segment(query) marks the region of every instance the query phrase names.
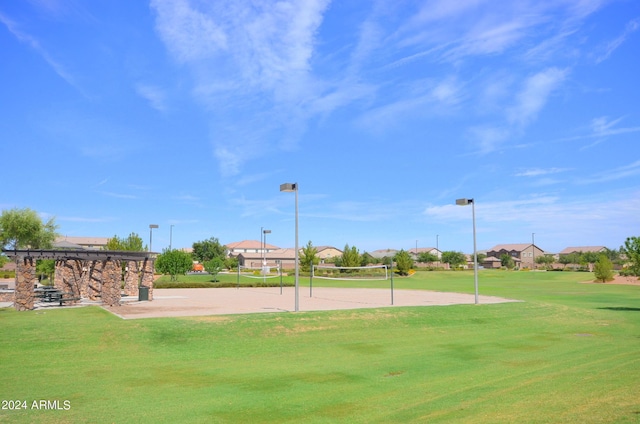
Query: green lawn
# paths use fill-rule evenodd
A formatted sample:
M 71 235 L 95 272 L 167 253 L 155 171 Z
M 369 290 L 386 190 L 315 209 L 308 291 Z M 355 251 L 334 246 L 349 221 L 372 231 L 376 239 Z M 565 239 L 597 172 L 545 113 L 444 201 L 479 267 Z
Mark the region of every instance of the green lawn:
M 347 311 L 151 319 L 124 321 L 97 307 L 21 312 L 0 308 L 0 400 L 26 400 L 27 410 L 0 410 L 0 422 L 268 422 L 369 423 L 374 422 L 581 423 L 594 422 L 628 423 L 640 422 L 640 287 L 581 283 L 593 278 L 591 274 L 560 272 L 480 271 L 480 293 L 524 300 L 520 303 L 434 307 L 383 308 Z M 395 288 L 425 289 L 473 293 L 472 272 L 421 272 L 409 278 L 395 279 Z M 68 401 L 68 410 L 32 410 L 33 400 Z M 314 285 L 348 286 L 345 282 L 315 280 Z M 387 281 L 366 286 L 388 287 Z

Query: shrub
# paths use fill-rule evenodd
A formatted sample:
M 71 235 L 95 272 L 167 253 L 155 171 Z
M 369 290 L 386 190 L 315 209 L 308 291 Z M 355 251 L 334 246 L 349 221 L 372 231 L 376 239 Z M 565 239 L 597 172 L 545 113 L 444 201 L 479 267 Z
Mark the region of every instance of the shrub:
M 598 259 L 594 266 L 594 270 L 595 276 L 597 281 L 605 282 L 613 280 L 613 265 L 611 261 L 605 255 L 601 255 Z

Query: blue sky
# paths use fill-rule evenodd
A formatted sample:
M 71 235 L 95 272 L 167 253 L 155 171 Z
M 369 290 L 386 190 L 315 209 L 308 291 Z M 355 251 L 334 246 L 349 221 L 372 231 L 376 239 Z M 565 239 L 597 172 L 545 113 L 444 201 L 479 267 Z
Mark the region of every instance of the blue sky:
M 473 251 L 471 208 L 454 205 L 457 198 L 474 198 L 479 251 L 501 243 L 529 243 L 534 232 L 536 245 L 551 253 L 569 246 L 602 245 L 617 249 L 627 236 L 640 236 L 640 3 L 636 1 L 575 0 L 494 2 L 489 0 L 383 1 L 241 1 L 170 0 L 132 1 L 29 0 L 0 3 L 0 128 L 3 180 L 0 209 L 28 207 L 57 220 L 61 235 L 123 237 L 134 231 L 148 241 L 150 223 L 160 225 L 153 233 L 153 250 L 172 247 L 190 247 L 193 242 L 216 237 L 223 243 L 260 238 L 261 228 L 271 229 L 266 242 L 282 247 L 294 247 L 294 194 L 278 192 L 281 182 L 299 183 L 300 244 L 355 246 L 361 251 L 437 246 L 442 250 Z

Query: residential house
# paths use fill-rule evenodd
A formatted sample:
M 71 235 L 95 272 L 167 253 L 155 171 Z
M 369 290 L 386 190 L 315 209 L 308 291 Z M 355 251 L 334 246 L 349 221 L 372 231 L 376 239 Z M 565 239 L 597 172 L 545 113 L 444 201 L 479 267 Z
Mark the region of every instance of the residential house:
M 481 265 L 486 269 L 500 269 L 502 265 L 501 261 L 500 259 L 493 256 L 488 256 L 483 260 Z
M 497 245 L 487 251 L 487 257 L 494 257 L 501 260 L 502 255 L 507 254 L 511 256 L 515 261 L 517 267 L 535 268 L 535 258 L 544 255 L 544 251 L 533 244 L 529 243 L 525 243 L 521 244 L 507 244 Z
M 76 237 L 62 236 L 55 239 L 53 244 L 54 248 L 67 249 L 76 249 L 101 250 L 106 247 L 109 237 Z
M 370 252 L 368 252 L 371 256 L 377 259 L 381 259 L 386 257 L 391 258 L 393 258 L 398 252 L 398 250 L 392 249 L 379 249 L 381 250 L 377 250 Z
M 224 246 L 227 248 L 227 255 L 233 257 L 237 256 L 241 253 L 267 253 L 276 250 L 281 249 L 277 246 L 273 245 L 259 241 L 255 240 L 242 240 L 244 241 L 229 243 Z
M 418 257 L 423 253 L 429 253 L 435 256 L 440 259 L 441 257 L 441 253 L 437 248 L 433 247 L 428 247 L 424 248 L 415 248 L 407 249 L 406 251 L 411 255 L 413 260 L 417 260 Z
M 263 266 L 263 261 L 265 261 L 267 267 L 274 268 L 282 265 L 283 268 L 291 268 L 295 267 L 295 248 L 278 248 L 265 253 L 257 252 L 243 252 L 232 255 L 237 257 L 239 266 L 258 269 Z
M 337 257 L 342 255 L 342 250 L 336 248 L 331 246 L 316 246 L 317 252 L 317 257 L 321 260 L 319 261 L 323 262 L 327 259 Z
M 563 250 L 559 252 L 559 256 L 567 255 L 575 253 L 580 253 L 593 252 L 597 253 L 606 252 L 607 248 L 604 246 L 583 246 L 581 247 L 568 247 Z

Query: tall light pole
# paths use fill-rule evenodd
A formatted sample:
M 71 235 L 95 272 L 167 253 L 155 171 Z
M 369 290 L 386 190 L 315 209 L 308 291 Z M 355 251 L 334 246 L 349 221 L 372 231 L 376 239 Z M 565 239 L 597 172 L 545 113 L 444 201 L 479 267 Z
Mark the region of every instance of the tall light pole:
M 170 245 L 169 249 L 171 252 L 172 248 L 172 230 L 174 226 L 175 225 L 170 225 Z
M 475 203 L 473 198 L 469 199 L 464 198 L 462 199 L 457 199 L 455 204 L 463 206 L 470 204 L 472 205 L 472 211 L 473 233 L 473 238 L 474 260 L 474 276 L 475 298 L 475 304 L 479 304 L 478 283 L 478 268 L 477 257 L 476 236 L 475 213 Z
M 535 233 L 532 233 L 532 269 L 535 269 L 535 238 L 534 240 Z
M 263 253 L 262 271 L 263 277 L 263 283 L 266 279 L 266 275 L 267 271 L 266 264 L 267 266 L 266 255 L 266 235 L 272 232 L 270 231 L 272 230 L 265 229 L 263 231 L 262 229 L 263 238 L 264 240 L 262 253 Z
M 280 192 L 295 192 L 295 311 L 298 312 L 299 310 L 299 280 L 298 239 L 298 183 L 285 183 L 280 185 Z
M 153 252 L 152 245 L 152 232 L 154 228 L 159 228 L 159 225 L 155 224 L 151 224 L 149 225 L 150 233 L 150 237 L 149 252 Z

